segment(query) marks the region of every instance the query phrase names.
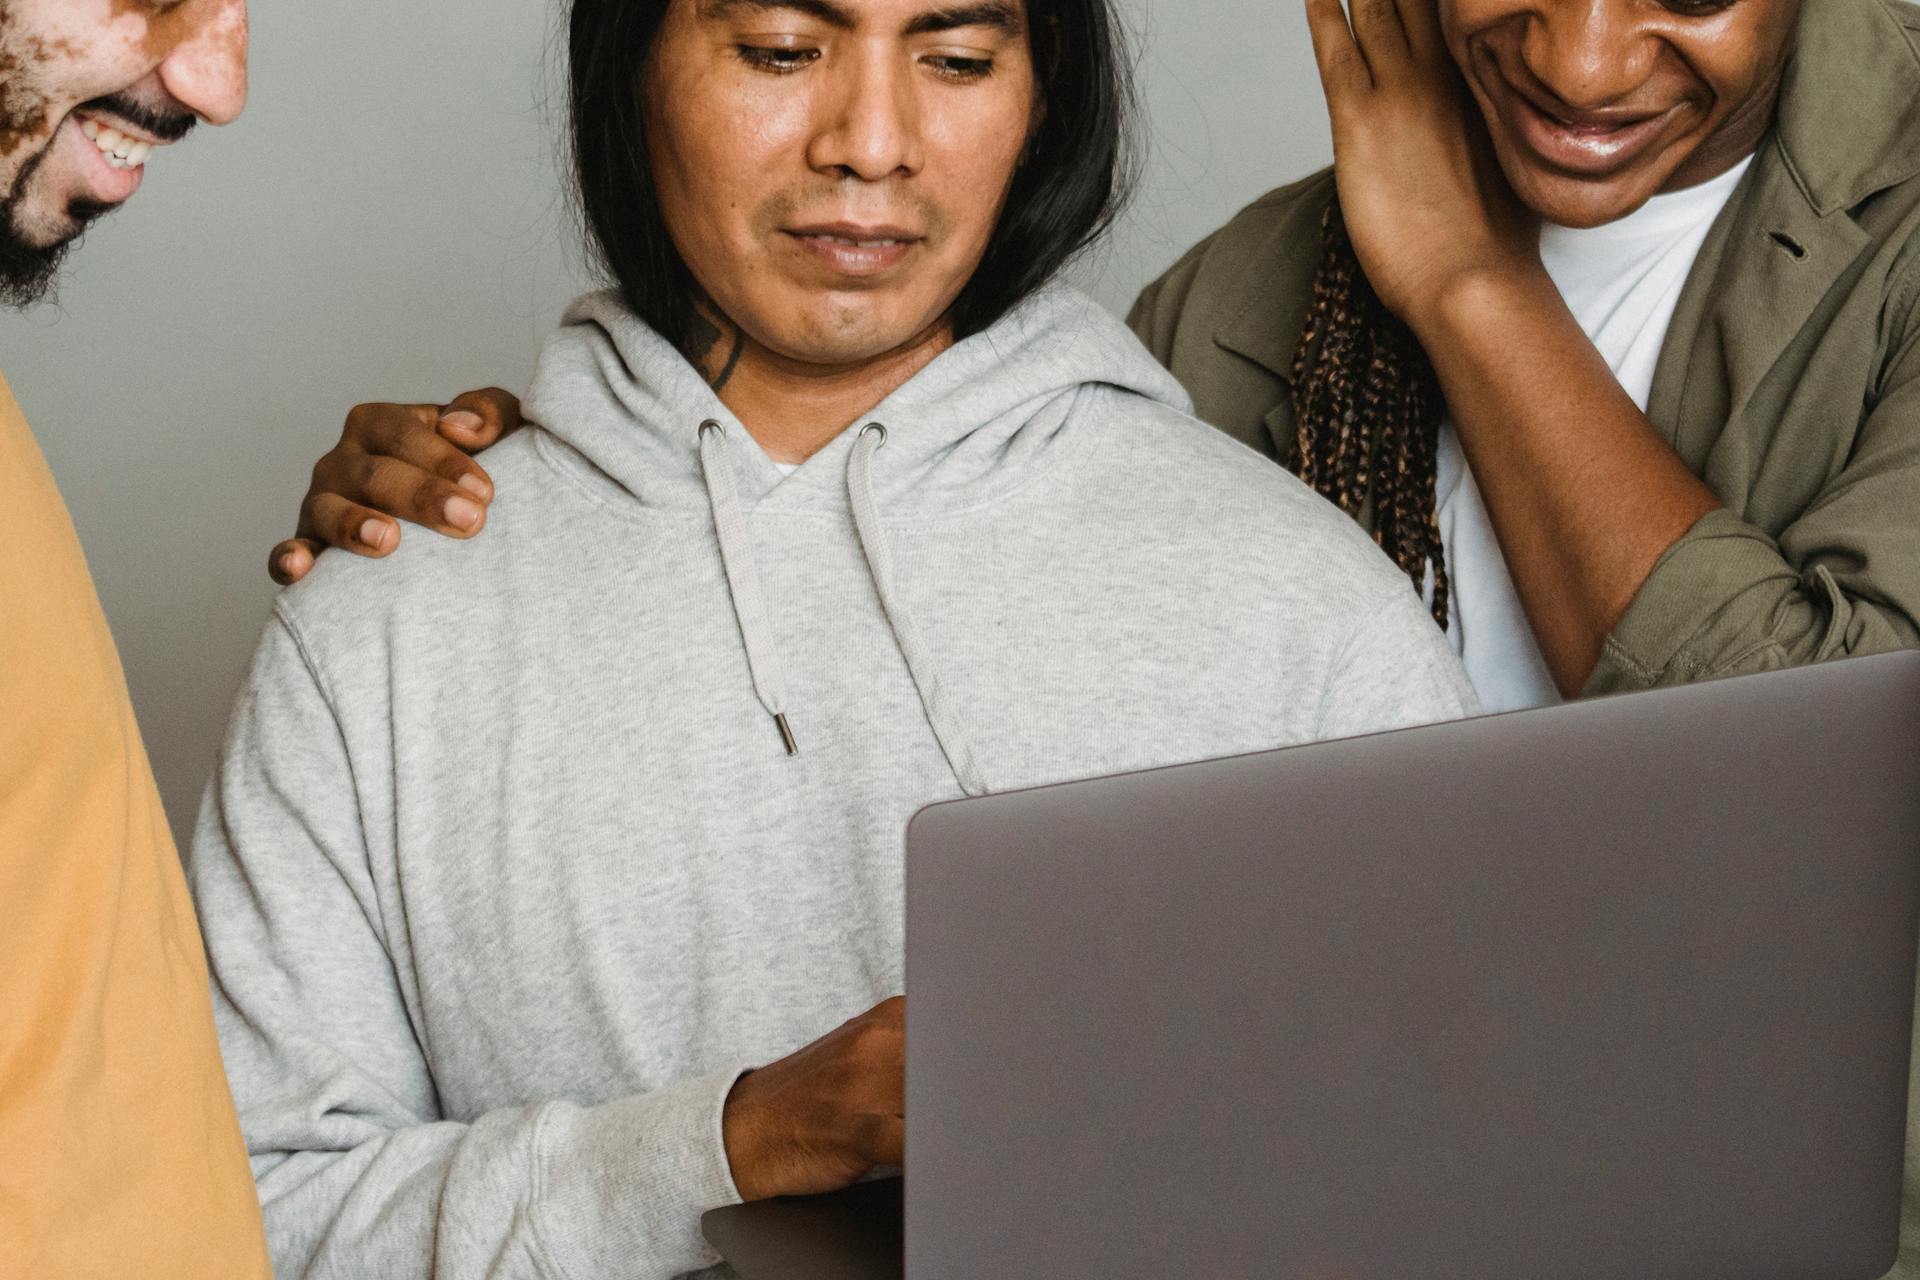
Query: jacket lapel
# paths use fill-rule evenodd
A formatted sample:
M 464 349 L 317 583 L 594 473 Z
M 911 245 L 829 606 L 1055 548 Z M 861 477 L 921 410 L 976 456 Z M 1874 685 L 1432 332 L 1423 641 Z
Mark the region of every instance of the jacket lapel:
M 1680 454 L 1697 471 L 1728 422 L 1740 417 L 1757 389 L 1838 282 L 1871 244 L 1871 237 L 1843 213 L 1821 217 L 1797 188 L 1776 148 L 1769 145 L 1758 159 L 1722 239 L 1718 266 L 1700 264 L 1677 311 L 1649 404 L 1649 416 L 1664 429 Z
M 1306 218 L 1284 218 L 1252 261 L 1259 264 L 1258 279 L 1249 279 L 1243 302 L 1214 334 L 1216 344 L 1256 363 L 1290 384 L 1293 359 L 1304 331 L 1322 251 L 1319 221 L 1324 205 L 1311 201 L 1304 210 L 1313 216 L 1310 225 Z
M 1760 385 L 1832 291 L 1873 242 L 1848 213 L 1867 196 L 1920 172 L 1920 59 L 1883 0 L 1809 0 L 1783 88 L 1775 128 L 1699 259 L 1673 318 L 1648 410 L 1696 472 L 1725 427 L 1745 410 Z

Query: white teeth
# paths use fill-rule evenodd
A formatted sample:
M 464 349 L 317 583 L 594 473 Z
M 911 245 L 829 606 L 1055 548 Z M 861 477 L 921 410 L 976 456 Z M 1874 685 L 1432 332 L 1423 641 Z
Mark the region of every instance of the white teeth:
M 154 149 L 154 144 L 129 137 L 110 127 L 103 127 L 96 121 L 88 119 L 81 122 L 82 132 L 97 146 L 110 168 L 127 169 L 139 167 L 145 163 Z

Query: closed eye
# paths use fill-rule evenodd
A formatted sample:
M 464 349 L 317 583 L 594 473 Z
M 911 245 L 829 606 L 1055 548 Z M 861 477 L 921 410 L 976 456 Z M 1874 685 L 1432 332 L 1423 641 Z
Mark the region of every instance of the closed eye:
M 992 74 L 994 67 L 993 58 L 947 55 L 935 55 L 926 59 L 942 77 L 964 82 L 981 80 Z
M 735 46 L 735 54 L 750 67 L 775 74 L 789 74 L 800 70 L 818 60 L 821 51 L 813 48 L 796 48 L 781 46 L 760 46 L 743 44 Z

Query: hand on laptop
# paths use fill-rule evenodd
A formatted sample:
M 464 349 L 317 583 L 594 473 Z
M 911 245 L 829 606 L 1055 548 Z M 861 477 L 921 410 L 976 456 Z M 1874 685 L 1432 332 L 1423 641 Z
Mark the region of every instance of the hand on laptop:
M 336 546 L 373 559 L 385 556 L 400 543 L 399 519 L 419 524 L 453 537 L 466 538 L 480 531 L 494 491 L 489 477 L 470 457 L 521 426 L 520 403 L 512 394 L 496 388 L 464 393 L 445 405 L 361 404 L 348 413 L 340 442 L 315 465 L 309 490 L 301 506 L 296 536 L 275 546 L 268 562 L 274 580 L 286 586 L 306 576 L 322 549 Z
M 736 1084 L 726 1104 L 723 1123 L 724 1139 L 736 1187 L 747 1202 L 779 1196 L 822 1194 L 848 1187 L 877 1167 L 903 1164 L 904 1139 L 904 999 L 896 996 L 786 1058 L 746 1075 Z

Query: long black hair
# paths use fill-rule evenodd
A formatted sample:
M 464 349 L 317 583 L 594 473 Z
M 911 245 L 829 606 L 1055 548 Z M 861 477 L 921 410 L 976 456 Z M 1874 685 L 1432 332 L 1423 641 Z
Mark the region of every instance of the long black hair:
M 1028 0 L 1027 28 L 1044 110 L 980 266 L 955 303 L 952 319 L 961 338 L 986 329 L 1108 229 L 1131 187 L 1135 162 L 1128 141 L 1133 94 L 1121 31 L 1108 0 Z M 672 0 L 572 0 L 569 18 L 569 106 L 574 196 L 588 236 L 589 248 L 635 313 L 670 341 L 683 342 L 693 317 L 694 281 L 671 238 L 658 199 L 646 135 L 644 73 Z

